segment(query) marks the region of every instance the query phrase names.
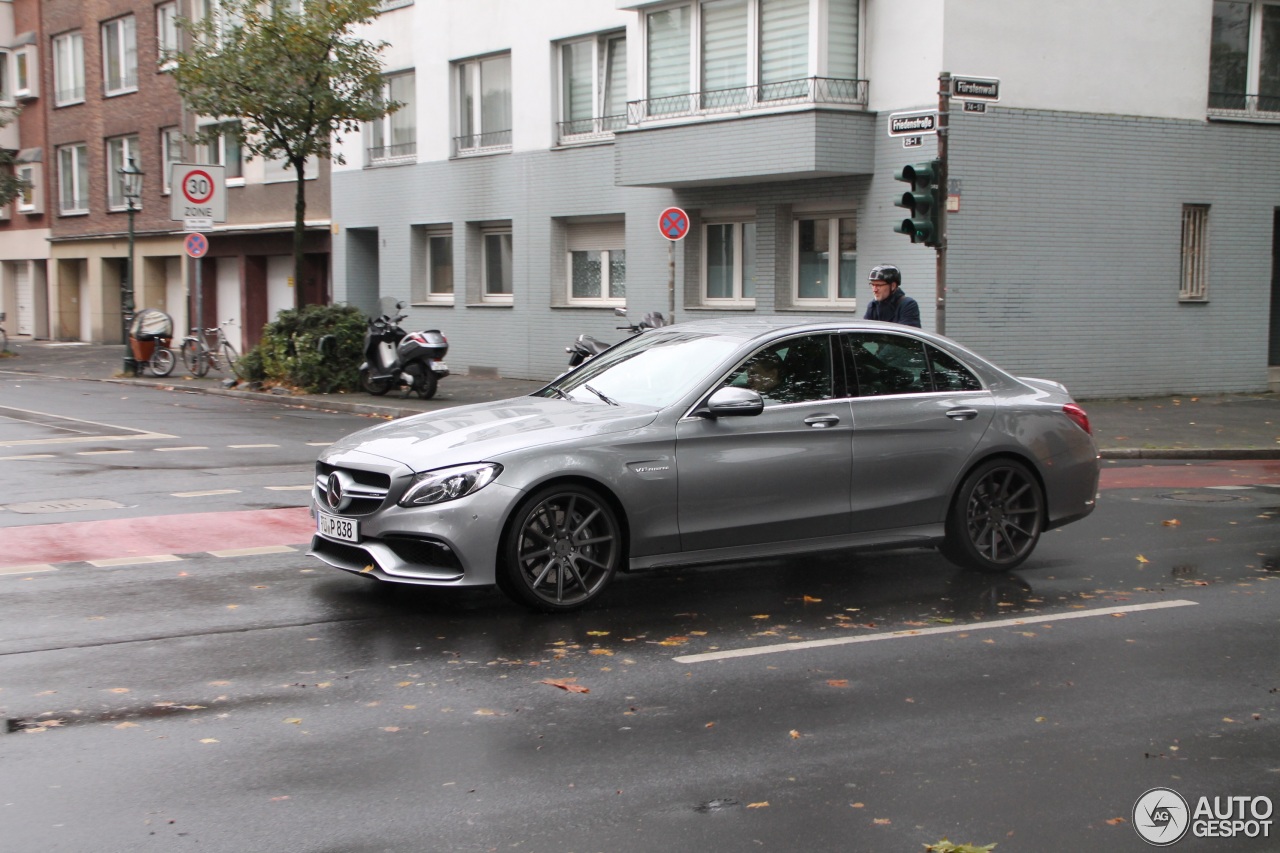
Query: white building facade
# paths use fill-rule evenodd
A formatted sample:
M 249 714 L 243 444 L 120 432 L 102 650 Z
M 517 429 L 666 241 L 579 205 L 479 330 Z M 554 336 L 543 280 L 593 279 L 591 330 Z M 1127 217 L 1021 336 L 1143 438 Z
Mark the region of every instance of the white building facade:
M 345 161 L 332 171 L 334 298 L 371 311 L 387 295 L 410 303 L 408 327 L 444 330 L 456 371 L 546 379 L 565 369 L 564 347 L 581 331 L 616 340 L 614 306 L 674 313 L 677 321 L 720 315 L 865 313 L 870 267 L 897 263 L 928 328 L 939 328 L 1016 372 L 1060 378 L 1080 397 L 1263 390 L 1280 367 L 1280 167 L 1280 3 L 1276 0 L 1078 0 L 1064 5 L 1013 0 L 688 0 L 647 4 L 618 0 L 388 0 L 368 37 L 384 40 L 388 93 L 407 107 L 341 143 Z M 936 156 L 935 135 L 910 150 L 888 132 L 889 113 L 937 108 L 942 72 L 999 80 L 999 99 L 977 114 L 949 102 L 946 287 L 936 284 L 936 252 L 895 232 L 898 168 Z M 688 212 L 689 234 L 673 248 L 659 231 L 659 216 L 671 206 Z

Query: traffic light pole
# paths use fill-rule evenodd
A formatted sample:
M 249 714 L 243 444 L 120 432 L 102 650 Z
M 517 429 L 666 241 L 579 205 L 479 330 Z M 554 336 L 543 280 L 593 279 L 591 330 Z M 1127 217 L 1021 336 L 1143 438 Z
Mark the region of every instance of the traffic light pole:
M 937 133 L 937 157 L 940 164 L 938 181 L 939 195 L 936 219 L 938 226 L 936 253 L 936 302 L 935 327 L 938 334 L 946 335 L 946 269 L 947 231 L 946 227 L 948 187 L 948 161 L 949 109 L 951 78 L 950 72 L 942 71 L 939 77 Z

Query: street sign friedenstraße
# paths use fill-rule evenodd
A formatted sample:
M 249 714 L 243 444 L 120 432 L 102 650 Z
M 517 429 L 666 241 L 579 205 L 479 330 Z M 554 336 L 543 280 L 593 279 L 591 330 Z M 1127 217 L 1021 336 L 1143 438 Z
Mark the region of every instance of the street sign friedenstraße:
M 890 137 L 913 136 L 937 133 L 937 109 L 911 112 L 893 113 L 889 115 L 888 132 Z
M 987 101 L 999 101 L 999 90 L 1000 80 L 996 78 L 987 78 L 952 76 L 951 80 L 952 96 L 959 99 Z
M 227 217 L 227 207 L 225 181 L 225 166 L 173 164 L 171 174 L 171 219 L 177 221 L 201 219 L 225 222 Z

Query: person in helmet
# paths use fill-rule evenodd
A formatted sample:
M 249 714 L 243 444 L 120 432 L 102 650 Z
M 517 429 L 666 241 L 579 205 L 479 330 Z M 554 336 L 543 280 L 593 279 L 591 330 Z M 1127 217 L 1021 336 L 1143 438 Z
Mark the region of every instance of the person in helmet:
M 872 288 L 874 299 L 867 308 L 864 319 L 887 321 L 915 327 L 921 327 L 919 307 L 916 300 L 906 295 L 901 289 L 901 272 L 896 266 L 885 264 L 873 267 L 869 275 L 869 282 Z

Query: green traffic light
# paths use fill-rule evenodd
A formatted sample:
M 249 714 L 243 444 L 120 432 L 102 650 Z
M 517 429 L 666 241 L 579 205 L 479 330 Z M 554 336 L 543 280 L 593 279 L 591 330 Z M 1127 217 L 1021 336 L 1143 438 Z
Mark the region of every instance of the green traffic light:
M 942 161 L 936 159 L 932 161 L 912 164 L 903 167 L 895 173 L 895 180 L 911 184 L 911 191 L 902 193 L 893 204 L 910 212 L 911 218 L 903 220 L 894 226 L 894 232 L 908 235 L 913 243 L 920 243 L 935 247 L 940 246 L 942 189 L 939 184 L 942 170 Z

